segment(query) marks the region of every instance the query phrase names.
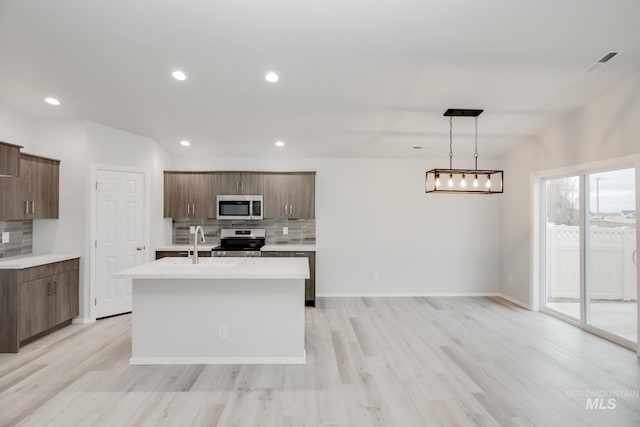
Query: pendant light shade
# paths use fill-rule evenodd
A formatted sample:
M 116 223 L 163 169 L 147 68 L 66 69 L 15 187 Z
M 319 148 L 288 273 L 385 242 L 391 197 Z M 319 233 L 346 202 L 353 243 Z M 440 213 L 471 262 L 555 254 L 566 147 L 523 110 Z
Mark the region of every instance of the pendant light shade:
M 450 117 L 450 136 L 449 169 L 433 169 L 426 172 L 425 181 L 425 189 L 426 193 L 450 193 L 473 194 L 490 194 L 503 193 L 503 176 L 504 174 L 502 170 L 478 170 L 477 128 L 477 118 L 484 110 L 470 109 L 448 109 L 443 115 Z M 453 144 L 452 140 L 453 128 L 453 117 L 475 117 L 475 169 L 453 169 Z

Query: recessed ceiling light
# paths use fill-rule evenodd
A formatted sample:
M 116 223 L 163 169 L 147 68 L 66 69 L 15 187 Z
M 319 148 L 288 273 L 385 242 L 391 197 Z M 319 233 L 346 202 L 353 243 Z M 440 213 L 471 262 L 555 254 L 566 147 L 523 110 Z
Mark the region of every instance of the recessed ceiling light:
M 279 140 L 280 141 L 276 141 L 275 143 L 275 146 L 280 147 L 282 147 L 286 144 L 284 142 Z
M 173 78 L 180 81 L 184 81 L 187 78 L 185 73 L 179 70 L 177 70 L 172 73 Z
M 190 142 L 186 140 L 182 140 L 181 142 L 180 140 L 180 144 L 183 146 L 187 147 L 191 145 L 191 143 Z
M 51 97 L 47 97 L 46 99 L 45 97 L 45 102 L 46 102 L 51 105 L 57 106 L 60 105 L 60 101 L 55 98 Z
M 277 82 L 279 79 L 278 75 L 277 74 L 273 72 L 270 72 L 265 75 L 266 82 L 267 81 L 273 83 Z

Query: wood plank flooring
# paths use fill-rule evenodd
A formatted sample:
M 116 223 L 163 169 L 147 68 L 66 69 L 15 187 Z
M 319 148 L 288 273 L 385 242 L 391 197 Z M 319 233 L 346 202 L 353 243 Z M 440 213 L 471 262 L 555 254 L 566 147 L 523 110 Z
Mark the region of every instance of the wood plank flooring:
M 130 315 L 105 319 L 90 325 L 72 325 L 22 348 L 19 354 L 0 354 L 0 425 L 43 426 L 466 426 L 470 425 L 555 426 L 640 426 L 640 362 L 634 353 L 544 314 L 529 312 L 501 300 L 485 298 L 324 298 L 306 312 L 307 365 L 129 366 L 130 346 Z M 616 398 L 615 409 L 586 409 L 588 397 Z

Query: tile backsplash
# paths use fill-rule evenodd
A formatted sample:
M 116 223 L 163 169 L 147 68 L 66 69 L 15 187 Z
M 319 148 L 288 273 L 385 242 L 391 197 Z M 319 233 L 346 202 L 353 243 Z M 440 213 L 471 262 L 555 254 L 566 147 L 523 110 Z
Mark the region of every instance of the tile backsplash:
M 32 253 L 33 235 L 33 220 L 15 220 L 13 221 L 0 221 L 0 232 L 9 232 L 9 242 L 4 242 L 0 243 L 0 258 L 22 255 L 27 255 Z
M 264 228 L 266 231 L 266 244 L 283 244 L 287 243 L 304 244 L 314 244 L 316 233 L 315 219 L 281 220 L 242 221 L 207 219 L 203 220 L 191 219 L 173 219 L 172 235 L 172 240 L 173 244 L 189 244 L 194 241 L 189 232 L 189 227 L 199 225 L 203 226 L 205 236 L 206 244 L 218 244 L 220 241 L 220 229 L 225 228 Z M 283 227 L 288 227 L 288 235 L 283 235 L 282 233 Z

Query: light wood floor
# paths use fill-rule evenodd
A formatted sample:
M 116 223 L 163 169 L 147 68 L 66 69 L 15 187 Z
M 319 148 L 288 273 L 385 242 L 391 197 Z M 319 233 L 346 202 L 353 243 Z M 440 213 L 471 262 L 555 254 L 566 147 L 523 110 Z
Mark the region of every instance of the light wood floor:
M 73 325 L 24 347 L 18 355 L 0 355 L 0 425 L 59 426 L 83 425 L 90 426 L 150 425 L 273 426 L 410 426 L 439 425 L 640 426 L 640 364 L 635 354 L 544 314 L 528 312 L 507 303 L 484 298 L 327 298 L 306 312 L 307 365 L 301 366 L 129 366 L 130 344 L 130 315 L 106 319 L 91 325 Z M 617 398 L 615 409 L 585 409 L 587 396 L 619 391 L 631 396 Z

